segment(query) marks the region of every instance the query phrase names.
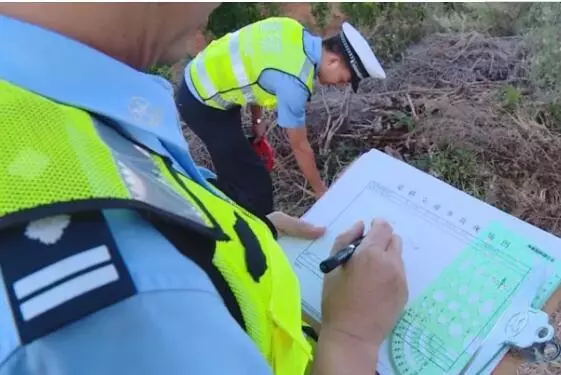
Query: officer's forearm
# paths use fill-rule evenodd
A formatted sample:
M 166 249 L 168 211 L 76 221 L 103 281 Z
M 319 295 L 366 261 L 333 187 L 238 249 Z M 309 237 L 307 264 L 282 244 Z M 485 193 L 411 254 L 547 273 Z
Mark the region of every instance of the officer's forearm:
M 322 189 L 323 189 L 324 185 L 317 167 L 314 154 L 310 145 L 307 141 L 301 143 L 297 146 L 293 148 L 293 151 L 299 167 L 307 181 L 309 182 L 312 188 L 316 193 Z
M 376 368 L 379 346 L 359 340 L 340 332 L 326 329 L 320 332 L 318 343 L 316 347 L 312 369 L 312 375 L 338 375 L 342 374 L 365 375 L 372 375 L 376 373 Z

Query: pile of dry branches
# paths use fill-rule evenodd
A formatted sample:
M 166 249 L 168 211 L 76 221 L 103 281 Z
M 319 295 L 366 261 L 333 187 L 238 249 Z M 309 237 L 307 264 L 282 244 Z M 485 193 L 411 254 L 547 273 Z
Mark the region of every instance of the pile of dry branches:
M 372 148 L 378 148 L 406 161 L 444 146 L 467 151 L 475 155 L 477 176 L 472 177 L 484 188 L 486 201 L 506 211 L 555 234 L 561 233 L 561 194 L 559 190 L 561 183 L 561 138 L 550 128 L 539 103 L 533 101 L 528 94 L 532 90 L 525 78 L 521 39 L 515 38 L 490 38 L 477 33 L 462 34 L 438 34 L 430 36 L 408 50 L 401 62 L 387 70 L 388 80 L 365 82 L 357 94 L 351 94 L 350 89 L 320 88 L 312 98 L 307 115 L 309 137 L 317 155 L 318 165 L 326 182 L 332 182 L 347 165 L 359 155 Z M 314 201 L 312 193 L 300 172 L 283 131 L 276 126 L 274 113 L 267 113 L 271 125 L 268 136 L 276 151 L 276 166 L 273 173 L 277 208 L 296 215 L 304 213 Z M 522 104 L 506 110 L 500 99 L 501 91 L 506 84 L 515 85 L 521 93 Z M 203 147 L 194 136 L 189 135 L 192 153 L 199 162 L 212 166 Z
M 561 234 L 561 192 L 561 139 L 548 122 L 541 105 L 530 97 L 531 88 L 525 78 L 521 39 L 515 38 L 491 38 L 475 33 L 463 34 L 433 35 L 410 49 L 402 62 L 389 69 L 387 81 L 371 81 L 362 86 L 358 94 L 334 88 L 319 91 L 312 99 L 308 112 L 308 128 L 313 145 L 317 152 L 319 165 L 326 180 L 331 181 L 357 156 L 372 148 L 378 148 L 406 161 L 444 146 L 468 151 L 475 156 L 477 175 L 472 178 L 484 187 L 486 201 L 508 212 L 555 234 Z M 278 164 L 274 174 L 277 194 L 277 206 L 293 214 L 302 214 L 314 201 L 298 169 L 282 131 L 273 128 L 269 135 L 277 150 Z M 516 86 L 521 95 L 521 103 L 516 103 L 515 108 L 506 108 L 500 97 L 506 84 Z
M 474 31 L 466 34 L 434 34 L 426 38 L 408 50 L 403 61 L 390 71 L 384 90 L 397 90 L 415 87 L 427 89 L 457 87 L 485 82 L 491 82 L 516 80 L 520 78 L 523 65 L 521 59 L 523 50 L 520 37 L 487 37 Z

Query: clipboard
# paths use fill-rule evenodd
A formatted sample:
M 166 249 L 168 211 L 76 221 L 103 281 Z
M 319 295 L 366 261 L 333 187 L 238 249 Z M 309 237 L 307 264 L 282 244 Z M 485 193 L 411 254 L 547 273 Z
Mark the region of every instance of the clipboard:
M 321 320 L 321 293 L 322 277 L 317 264 L 326 258 L 335 236 L 359 219 L 369 223 L 375 216 L 387 219 L 402 238 L 404 246 L 404 261 L 410 289 L 410 299 L 404 316 L 381 348 L 378 370 L 381 375 L 408 374 L 405 369 L 416 363 L 415 358 L 401 364 L 402 369 L 396 370 L 396 364 L 408 351 L 433 370 L 424 373 L 456 373 L 469 359 L 477 346 L 477 339 L 485 338 L 485 332 L 493 327 L 493 318 L 498 316 L 525 273 L 537 262 L 551 262 L 551 272 L 548 282 L 533 302 L 548 312 L 552 312 L 561 302 L 561 239 L 516 218 L 462 192 L 447 184 L 377 150 L 371 150 L 354 161 L 315 205 L 302 218 L 328 228 L 326 236 L 313 242 L 283 237 L 279 241 L 300 279 L 305 320 L 314 326 Z M 520 358 L 507 354 L 496 367 L 492 374 L 513 374 L 521 363 Z M 494 290 L 492 286 L 501 281 L 492 279 L 495 272 L 505 280 L 503 290 Z M 468 276 L 453 286 L 464 268 Z M 455 304 L 466 307 L 467 314 L 451 307 Z M 439 237 L 440 249 L 431 239 Z M 489 304 L 489 300 L 498 301 L 497 305 Z M 469 311 L 473 304 L 478 310 Z M 418 344 L 425 339 L 425 345 Z

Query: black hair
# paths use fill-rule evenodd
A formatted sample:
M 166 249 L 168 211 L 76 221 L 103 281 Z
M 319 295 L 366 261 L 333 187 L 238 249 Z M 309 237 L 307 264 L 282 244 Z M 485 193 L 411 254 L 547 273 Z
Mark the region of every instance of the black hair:
M 344 47 L 340 34 L 335 34 L 322 40 L 322 46 L 325 50 L 334 54 L 341 58 L 347 68 L 353 73 L 348 56 L 345 52 Z
M 334 35 L 326 38 L 322 40 L 322 47 L 326 50 L 333 53 L 338 55 L 344 58 L 345 57 L 344 48 L 339 33 Z
M 358 57 L 353 47 L 342 33 L 339 33 L 322 40 L 322 46 L 325 50 L 335 54 L 340 57 L 341 57 L 351 74 L 351 83 L 354 91 L 356 92 L 361 78 L 357 75 L 356 68 L 363 77 L 367 77 L 368 74 L 362 62 Z

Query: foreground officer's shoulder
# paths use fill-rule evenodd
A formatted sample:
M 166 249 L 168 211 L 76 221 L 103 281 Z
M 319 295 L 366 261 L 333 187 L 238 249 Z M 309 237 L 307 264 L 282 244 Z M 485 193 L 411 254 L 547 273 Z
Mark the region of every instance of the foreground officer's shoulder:
M 107 306 L 85 317 L 35 340 L 14 351 L 0 366 L 0 375 L 40 374 L 45 375 L 70 375 L 127 374 L 144 375 L 161 374 L 172 375 L 188 373 L 193 375 L 220 374 L 245 374 L 270 375 L 270 369 L 253 342 L 241 328 L 232 316 L 211 281 L 197 264 L 180 254 L 177 249 L 152 226 L 139 215 L 125 210 L 110 210 L 105 216 L 127 268 L 134 281 L 137 293 L 115 304 Z M 0 341 L 5 342 L 7 330 L 0 330 Z M 188 246 L 197 246 L 201 243 L 194 241 Z M 7 311 L 0 308 L 0 318 Z M 39 372 L 34 364 L 42 364 Z M 208 249 L 200 248 L 195 250 L 204 251 Z
M 197 291 L 171 291 L 166 293 L 153 293 L 137 296 L 117 305 L 112 306 L 70 326 L 57 331 L 47 337 L 38 340 L 15 352 L 0 368 L 0 375 L 40 374 L 31 368 L 33 363 L 41 363 L 40 375 L 76 375 L 122 374 L 151 375 L 157 374 L 178 375 L 188 373 L 194 375 L 244 374 L 271 375 L 271 370 L 251 340 L 230 316 L 217 296 Z

